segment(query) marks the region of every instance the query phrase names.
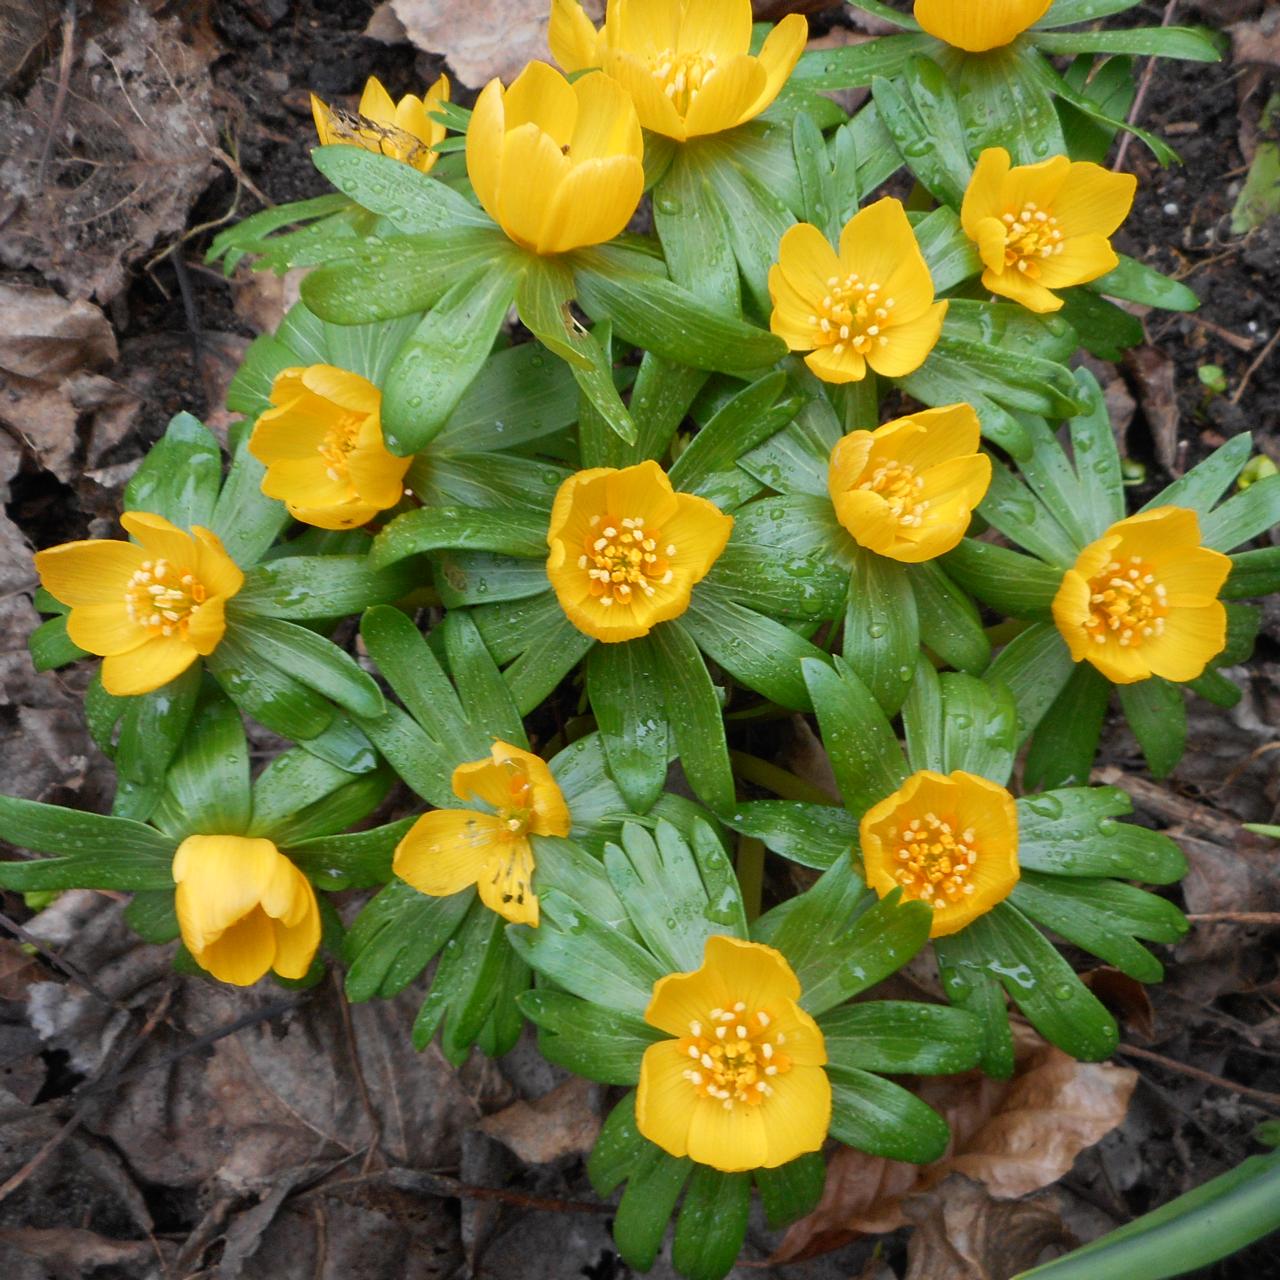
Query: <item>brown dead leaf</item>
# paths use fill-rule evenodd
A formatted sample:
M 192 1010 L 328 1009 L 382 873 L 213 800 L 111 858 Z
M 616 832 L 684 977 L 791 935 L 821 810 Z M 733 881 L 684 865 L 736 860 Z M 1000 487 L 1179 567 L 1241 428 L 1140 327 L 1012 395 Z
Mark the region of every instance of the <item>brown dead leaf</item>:
M 1125 362 L 1135 381 L 1138 401 L 1142 408 L 1152 437 L 1157 461 L 1167 473 L 1178 475 L 1178 435 L 1180 420 L 1175 387 L 1176 367 L 1171 357 L 1155 347 L 1141 346 L 1126 352 Z
M 952 1131 L 952 1147 L 941 1160 L 924 1167 L 878 1158 L 844 1147 L 829 1162 L 826 1189 L 816 1211 L 789 1229 L 773 1261 L 793 1261 L 827 1252 L 861 1235 L 894 1230 L 908 1222 L 907 1204 L 954 1172 L 965 1174 L 999 1199 L 1019 1199 L 1053 1183 L 1069 1170 L 1078 1154 L 1121 1124 L 1138 1077 L 1132 1070 L 1107 1064 L 1079 1063 L 1026 1028 L 1015 1026 L 1016 1071 L 1011 1081 L 997 1081 L 976 1072 L 924 1081 L 916 1092 L 945 1117 Z
M 0 185 L 13 209 L 0 237 L 0 261 L 12 268 L 36 267 L 73 297 L 107 301 L 124 287 L 128 267 L 162 238 L 182 231 L 192 204 L 211 178 L 217 134 L 208 68 L 214 49 L 185 44 L 178 19 L 154 19 L 140 3 L 126 6 L 123 21 L 86 41 L 77 53 L 65 98 L 55 112 L 56 74 L 42 75 L 21 103 L 0 98 L 0 133 L 9 145 L 0 169 Z
M 1155 1037 L 1155 1014 L 1151 999 L 1144 985 L 1115 968 L 1103 966 L 1080 975 L 1083 982 L 1139 1041 L 1149 1044 Z
M 300 284 L 306 273 L 306 268 L 293 269 L 281 276 L 271 272 L 252 271 L 247 265 L 242 265 L 231 280 L 234 312 L 259 334 L 272 333 L 277 329 L 285 314 L 300 299 Z
M 1253 63 L 1280 67 L 1280 9 L 1270 7 L 1255 21 L 1237 23 L 1229 28 L 1232 41 L 1234 62 L 1238 64 Z
M 954 1173 L 935 1189 L 913 1198 L 904 1209 L 917 1228 L 909 1240 L 907 1280 L 1006 1280 L 1037 1263 L 1045 1249 L 1057 1245 L 1072 1247 L 1077 1241 L 1054 1209 L 1037 1201 L 993 1199 L 981 1184 Z
M 19 943 L 8 937 L 0 937 L 0 1001 L 20 1001 L 25 999 L 28 987 L 41 976 L 40 962 Z
M 527 1102 L 522 1100 L 480 1121 L 475 1128 L 500 1142 L 527 1164 L 549 1164 L 563 1157 L 585 1155 L 593 1147 L 601 1127 L 602 1094 L 599 1087 L 579 1078 L 573 1078 L 543 1096 Z
M 366 38 L 393 45 L 406 42 L 408 37 L 403 24 L 394 12 L 392 0 L 382 0 L 373 11 L 363 33 Z
M 110 1268 L 113 1276 L 142 1278 L 159 1264 L 163 1266 L 165 1252 L 155 1239 L 131 1240 L 111 1239 L 89 1230 L 70 1227 L 47 1228 L 25 1227 L 0 1228 L 0 1249 L 7 1247 L 38 1261 L 43 1271 L 53 1280 L 76 1280 L 94 1274 L 100 1268 Z
M 407 39 L 423 51 L 444 56 L 456 77 L 471 88 L 479 88 L 495 76 L 509 82 L 530 60 L 551 60 L 546 37 L 549 9 L 548 0 L 476 0 L 461 6 L 454 0 L 391 0 L 391 10 L 403 25 Z M 603 15 L 603 0 L 586 0 L 584 8 L 595 21 Z

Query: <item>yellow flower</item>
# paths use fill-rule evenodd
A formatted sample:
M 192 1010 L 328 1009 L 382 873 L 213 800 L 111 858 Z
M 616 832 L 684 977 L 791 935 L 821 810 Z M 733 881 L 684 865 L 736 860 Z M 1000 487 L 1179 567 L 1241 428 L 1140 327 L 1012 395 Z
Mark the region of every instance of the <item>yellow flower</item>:
M 1081 552 L 1073 568 L 1066 572 L 1053 603 L 1054 619 L 1075 661 L 1087 660 L 1115 684 L 1133 683 L 1155 675 L 1180 683 L 1195 679 L 1226 644 L 1226 611 L 1217 598 L 1231 568 L 1230 557 L 1202 546 L 1199 522 L 1195 511 L 1167 505 L 1121 520 Z
M 457 766 L 452 775 L 452 789 L 459 800 L 479 799 L 494 811 L 439 809 L 421 816 L 396 848 L 393 863 L 394 872 L 423 894 L 447 897 L 475 884 L 483 903 L 512 923 L 539 926 L 539 904 L 532 887 L 534 858 L 529 836 L 568 836 L 571 818 L 561 792 L 544 760 L 497 739 L 491 750 L 491 758 Z
M 1137 182 L 1133 174 L 1115 173 L 1090 162 L 1074 162 L 1060 155 L 1037 164 L 1012 167 L 1008 153 L 999 147 L 982 151 L 962 204 L 961 219 L 965 234 L 977 244 L 985 269 L 981 283 L 991 292 L 1013 300 L 1038 313 L 1054 312 L 1064 304 L 1051 290 L 1096 280 L 1119 265 L 1109 239 L 1132 208 Z
M 831 452 L 828 487 L 839 521 L 860 545 L 886 557 L 906 563 L 920 563 L 951 551 L 962 540 L 974 509 L 986 493 L 991 477 L 991 460 L 979 451 L 980 425 L 976 412 L 969 404 L 956 404 L 897 419 L 873 431 L 859 430 L 842 437 Z
M 982 52 L 1007 45 L 1041 19 L 1051 7 L 1053 0 L 915 0 L 914 16 L 926 32 L 954 47 L 971 52 Z
M 962 770 L 945 775 L 925 770 L 912 774 L 897 791 L 870 809 L 861 819 L 860 840 L 867 882 L 882 899 L 901 887 L 904 898 L 924 901 L 934 909 L 931 938 L 955 933 L 1007 897 L 1019 879 L 1017 815 L 1013 798 L 1004 787 Z
M 321 925 L 315 892 L 307 878 L 267 839 L 222 835 L 196 835 L 183 840 L 176 853 L 171 871 L 176 884 L 175 906 L 183 940 L 196 962 L 218 979 L 239 986 L 250 986 L 272 969 L 283 978 L 300 979 L 308 972 L 321 939 Z
M 506 90 L 496 78 L 488 83 L 477 100 L 465 140 L 468 175 L 484 209 L 516 243 L 539 254 L 555 254 L 608 241 L 624 229 L 639 203 L 644 184 L 642 135 L 635 110 L 622 88 L 599 72 L 578 78 L 572 85 L 548 64 L 532 61 Z
M 831 1112 L 831 1087 L 824 1068 L 827 1058 L 823 1035 L 811 1016 L 799 1007 L 800 984 L 784 957 L 770 946 L 715 935 L 707 940 L 702 967 L 695 972 L 670 974 L 656 982 L 645 1020 L 675 1038 L 655 1042 L 644 1052 L 636 1101 L 637 1126 L 641 1134 L 670 1154 L 730 1172 L 779 1167 L 805 1153 L 819 1150 L 827 1135 Z
M 106 692 L 118 696 L 140 695 L 165 685 L 188 668 L 198 656 L 212 653 L 225 632 L 224 605 L 243 585 L 243 575 L 214 534 L 198 526 L 186 534 L 158 515 L 129 511 L 120 522 L 137 543 L 97 539 L 67 543 L 36 553 L 35 566 L 47 591 L 70 608 L 67 627 L 70 638 L 80 648 L 103 657 L 102 680 Z
M 381 391 L 359 375 L 328 365 L 289 368 L 278 373 L 271 388 L 271 407 L 259 416 L 250 440 L 249 451 L 268 468 L 261 487 L 266 495 L 284 501 L 291 515 L 302 522 L 328 529 L 344 529 L 363 525 L 377 513 L 395 505 L 402 498 L 404 477 L 413 458 L 393 456 L 384 446 L 380 420 Z
M 547 573 L 564 612 L 580 631 L 606 643 L 630 640 L 647 634 L 657 624 L 680 616 L 688 607 L 693 586 L 705 576 L 724 549 L 734 522 L 707 499 L 675 492 L 662 468 L 652 460 L 622 469 L 598 468 L 577 472 L 561 485 L 554 504 L 548 533 Z
M 828 382 L 843 383 L 864 379 L 868 366 L 887 377 L 903 377 L 921 366 L 938 339 L 948 303 L 936 301 L 931 275 L 900 201 L 886 197 L 857 213 L 842 230 L 838 255 L 817 228 L 805 222 L 792 227 L 781 238 L 778 261 L 769 272 L 769 288 L 773 306 L 770 327 L 794 351 L 808 351 L 805 362 L 814 373 Z
M 548 42 L 558 62 L 568 72 L 600 66 L 629 92 L 644 127 L 679 141 L 731 129 L 757 116 L 774 101 L 799 59 L 807 39 L 807 21 L 798 14 L 788 15 L 770 32 L 757 56 L 750 55 L 752 16 L 750 0 L 610 0 L 605 26 L 597 33 L 577 0 L 553 0 Z
M 434 165 L 438 155 L 433 148 L 445 138 L 446 127 L 430 115 L 450 99 L 450 85 L 446 76 L 441 74 L 424 99 L 409 94 L 396 103 L 376 77 L 369 78 L 364 89 L 356 116 L 329 106 L 312 93 L 311 106 L 320 145 L 352 145 L 402 161 L 425 173 Z

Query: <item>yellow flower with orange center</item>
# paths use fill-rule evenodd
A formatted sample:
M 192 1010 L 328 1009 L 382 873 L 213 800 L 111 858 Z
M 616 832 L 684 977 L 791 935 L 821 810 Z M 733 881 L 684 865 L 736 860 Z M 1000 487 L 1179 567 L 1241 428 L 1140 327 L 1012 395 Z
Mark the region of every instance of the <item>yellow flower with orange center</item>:
M 959 544 L 991 481 L 991 459 L 979 452 L 980 424 L 975 410 L 966 403 L 923 411 L 888 423 L 874 431 L 859 430 L 845 435 L 832 450 L 829 468 L 829 490 L 839 521 L 860 545 L 883 556 L 906 563 L 919 563 L 944 554 Z
M 483 208 L 514 242 L 539 254 L 555 254 L 608 241 L 622 231 L 637 208 L 644 186 L 642 133 L 632 102 L 616 82 L 599 72 L 580 77 L 572 85 L 550 65 L 532 61 L 506 90 L 497 78 L 488 83 L 477 100 L 466 136 L 467 173 Z
M 807 21 L 797 13 L 786 16 L 767 36 L 758 55 L 751 55 L 752 15 L 750 0 L 610 0 L 605 25 L 597 31 L 576 0 L 553 0 L 548 39 L 555 58 L 567 72 L 600 67 L 627 90 L 645 128 L 679 141 L 731 129 L 757 116 L 774 101 L 799 59 L 807 39 Z
M 666 474 L 656 462 L 648 461 L 622 469 L 598 468 L 578 472 L 563 482 L 555 498 L 549 527 L 547 573 L 562 609 L 577 628 L 598 640 L 615 643 L 644 636 L 658 623 L 679 617 L 688 607 L 693 586 L 705 576 L 728 542 L 734 521 L 706 499 L 674 491 Z
M 963 200 L 961 218 L 964 233 L 977 245 L 984 267 L 982 286 L 1039 314 L 1059 310 L 1064 302 L 1050 290 L 1074 286 L 1098 279 L 1116 267 L 1119 260 L 1108 239 L 1128 216 L 1138 184 L 1134 175 L 1113 172 L 1091 162 L 1074 162 L 1064 155 L 1031 165 L 1013 166 L 1004 148 L 988 148 L 981 153 Z
M 214 533 L 197 526 L 188 535 L 158 515 L 129 511 L 120 522 L 136 542 L 94 539 L 67 543 L 36 553 L 35 564 L 45 590 L 71 609 L 67 621 L 68 636 L 79 648 L 103 657 L 102 682 L 107 692 L 120 697 L 145 693 L 170 683 L 199 657 L 213 652 L 225 633 L 225 602 L 239 591 L 245 579 Z
M 425 173 L 433 166 L 437 158 L 435 147 L 445 138 L 446 126 L 430 116 L 450 99 L 450 85 L 446 76 L 441 75 L 423 98 L 408 94 L 395 103 L 377 77 L 370 77 L 366 84 L 355 116 L 326 104 L 312 92 L 310 100 L 320 145 L 352 145 L 399 160 Z
M 708 938 L 701 969 L 668 975 L 657 982 L 644 1019 L 673 1038 L 656 1042 L 643 1053 L 636 1103 L 638 1132 L 667 1152 L 729 1173 L 778 1166 L 821 1148 L 829 1129 L 832 1100 L 824 1038 L 814 1019 L 799 1006 L 800 984 L 784 957 L 772 947 L 722 936 Z
M 535 863 L 529 836 L 568 836 L 571 818 L 562 794 L 544 760 L 498 739 L 493 745 L 490 758 L 458 766 L 452 774 L 452 790 L 461 801 L 480 800 L 492 811 L 440 809 L 421 816 L 396 848 L 393 863 L 394 872 L 420 892 L 433 896 L 450 896 L 474 884 L 484 904 L 512 923 L 539 926 L 539 901 L 531 886 Z
M 259 416 L 248 445 L 251 453 L 268 468 L 261 487 L 266 495 L 284 501 L 292 517 L 325 529 L 345 529 L 363 525 L 379 512 L 397 504 L 403 495 L 403 480 L 413 458 L 393 456 L 384 445 L 380 419 L 381 391 L 361 376 L 327 364 L 285 369 L 274 378 L 270 395 L 271 407 Z
M 218 835 L 198 835 L 185 838 L 176 852 L 171 872 L 177 885 L 175 906 L 183 941 L 197 963 L 219 980 L 240 986 L 252 985 L 272 969 L 283 978 L 300 979 L 308 973 L 320 941 L 321 925 L 315 891 L 304 875 L 268 839 Z
M 1197 513 L 1172 505 L 1137 514 L 1112 525 L 1102 537 L 1085 548 L 1063 579 L 1053 603 L 1054 619 L 1075 661 L 1088 661 L 1113 683 L 1128 684 L 1156 676 L 1181 683 L 1197 678 L 1226 644 L 1226 611 L 1217 597 L 1231 569 L 1230 557 L 1203 546 Z
M 924 769 L 909 776 L 900 789 L 871 808 L 861 819 L 860 842 L 867 883 L 883 898 L 900 888 L 905 899 L 922 901 L 933 908 L 932 938 L 956 933 L 1008 896 L 1019 879 L 1017 814 L 1013 798 L 1005 788 L 973 774 L 957 770 L 947 775 Z
M 913 15 L 927 33 L 952 46 L 970 52 L 983 52 L 1007 45 L 1041 19 L 1051 7 L 1053 0 L 915 0 Z
M 770 269 L 768 283 L 773 306 L 770 327 L 794 351 L 809 351 L 804 361 L 814 373 L 828 382 L 843 383 L 864 379 L 868 367 L 887 377 L 903 377 L 921 366 L 938 340 L 948 303 L 935 301 L 934 283 L 901 202 L 887 197 L 859 211 L 843 228 L 838 255 L 817 227 L 804 223 L 789 228 L 780 241 L 778 262 Z

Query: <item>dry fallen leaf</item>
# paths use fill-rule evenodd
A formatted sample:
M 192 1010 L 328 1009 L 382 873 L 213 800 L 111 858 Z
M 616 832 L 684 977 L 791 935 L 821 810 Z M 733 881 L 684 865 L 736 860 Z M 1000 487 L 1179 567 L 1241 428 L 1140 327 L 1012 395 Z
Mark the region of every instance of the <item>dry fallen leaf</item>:
M 861 1235 L 894 1230 L 908 1222 L 907 1204 L 956 1171 L 982 1184 L 991 1195 L 1004 1200 L 1024 1197 L 1062 1178 L 1082 1150 L 1094 1144 L 1123 1121 L 1138 1073 L 1108 1064 L 1079 1063 L 1025 1028 L 1015 1027 L 1017 1065 L 1013 1079 L 998 1082 L 976 1072 L 924 1081 L 916 1092 L 946 1118 L 954 1136 L 947 1156 L 924 1167 L 874 1157 L 845 1147 L 830 1159 L 826 1189 L 817 1209 L 789 1230 L 773 1260 L 792 1261 L 830 1251 Z
M 1257 21 L 1237 23 L 1230 28 L 1233 51 L 1233 60 L 1236 64 L 1255 63 L 1280 67 L 1280 10 L 1273 7 L 1264 12 Z
M 477 1129 L 500 1142 L 527 1164 L 549 1164 L 565 1156 L 586 1154 L 592 1149 L 601 1127 L 602 1096 L 600 1088 L 580 1078 L 573 1078 L 541 1097 L 528 1102 L 522 1100 L 478 1122 Z
M 1176 393 L 1176 366 L 1171 357 L 1159 349 L 1149 346 L 1132 348 L 1126 355 L 1125 362 L 1135 380 L 1138 398 L 1152 436 L 1156 458 L 1162 468 L 1170 474 L 1178 475 L 1178 435 L 1180 419 Z

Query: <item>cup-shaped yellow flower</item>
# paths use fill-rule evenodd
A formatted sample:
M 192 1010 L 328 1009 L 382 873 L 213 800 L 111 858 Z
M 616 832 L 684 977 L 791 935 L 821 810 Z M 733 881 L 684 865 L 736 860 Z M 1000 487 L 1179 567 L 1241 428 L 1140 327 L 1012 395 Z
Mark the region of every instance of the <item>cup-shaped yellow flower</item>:
M 913 15 L 927 33 L 952 46 L 970 52 L 983 52 L 1007 45 L 1041 19 L 1051 7 L 1053 0 L 915 0 Z
M 785 340 L 790 350 L 809 352 L 804 361 L 821 379 L 837 384 L 865 378 L 868 367 L 888 377 L 903 377 L 921 366 L 938 340 L 948 303 L 936 301 L 932 278 L 901 202 L 886 197 L 858 212 L 842 230 L 838 255 L 817 227 L 804 223 L 789 228 L 780 241 L 778 262 L 770 269 L 768 284 L 773 306 L 770 329 Z
M 1179 683 L 1195 679 L 1226 644 L 1226 611 L 1217 597 L 1231 569 L 1230 557 L 1202 546 L 1199 519 L 1194 511 L 1172 505 L 1137 514 L 1112 525 L 1102 537 L 1082 550 L 1073 568 L 1067 571 L 1053 603 L 1053 617 L 1075 661 L 1089 661 L 1112 682 L 1127 685 L 1156 675 Z
M 624 229 L 638 205 L 644 187 L 642 134 L 633 104 L 619 85 L 601 73 L 586 74 L 572 84 L 546 63 L 531 62 L 506 90 L 497 78 L 488 83 L 477 100 L 465 140 L 468 175 L 484 209 L 516 243 L 539 254 L 555 254 L 608 241 Z
M 1116 267 L 1119 261 L 1108 239 L 1128 216 L 1138 184 L 1134 175 L 1113 172 L 1095 164 L 1057 156 L 1033 165 L 1012 166 L 1008 152 L 999 147 L 983 150 L 963 199 L 961 219 L 965 233 L 977 246 L 985 268 L 981 281 L 985 288 L 1041 314 L 1059 310 L 1064 302 L 1050 290 L 1074 286 L 1097 279 Z
M 177 887 L 175 905 L 183 941 L 197 963 L 219 980 L 239 986 L 250 986 L 271 970 L 288 979 L 301 979 L 308 972 L 321 939 L 321 924 L 315 892 L 307 878 L 268 839 L 218 835 L 200 835 L 187 837 L 178 847 L 171 870 Z
M 801 985 L 783 955 L 769 946 L 717 935 L 707 940 L 702 967 L 691 973 L 673 973 L 656 982 L 645 1020 L 674 1038 L 654 1042 L 643 1054 L 636 1103 L 637 1126 L 641 1134 L 672 1155 L 730 1172 L 779 1167 L 805 1153 L 819 1150 L 827 1136 L 831 1113 L 831 1087 L 824 1068 L 827 1058 L 823 1035 L 813 1018 L 798 1006 Z
M 598 468 L 575 473 L 561 485 L 554 503 L 549 527 L 547 573 L 563 611 L 580 631 L 606 643 L 630 640 L 647 634 L 657 624 L 680 616 L 688 607 L 693 586 L 707 574 L 729 540 L 734 520 L 706 499 L 674 491 L 663 469 L 652 460 L 622 469 Z
M 427 172 L 438 158 L 434 147 L 445 138 L 446 127 L 430 115 L 450 99 L 450 83 L 443 73 L 422 98 L 408 94 L 395 103 L 377 77 L 370 77 L 366 84 L 355 116 L 326 104 L 315 93 L 311 94 L 312 112 L 320 145 L 346 144 L 385 155 L 408 164 L 422 172 Z
M 861 820 L 860 841 L 867 882 L 882 898 L 901 887 L 905 899 L 923 901 L 933 908 L 932 938 L 955 933 L 1007 897 L 1019 879 L 1017 814 L 1013 798 L 1005 788 L 978 776 L 960 770 L 947 775 L 924 769 L 910 776 L 900 789 L 870 809 Z
M 597 32 L 576 0 L 553 0 L 548 38 L 554 56 L 567 72 L 599 66 L 629 92 L 644 127 L 679 141 L 731 129 L 757 116 L 774 101 L 804 51 L 808 30 L 804 16 L 789 14 L 769 33 L 758 55 L 751 55 L 752 12 L 750 0 L 610 0 L 605 25 Z
M 980 424 L 975 410 L 966 403 L 926 410 L 891 422 L 873 431 L 860 430 L 845 435 L 833 448 L 829 468 L 829 490 L 839 521 L 860 545 L 880 555 L 906 563 L 919 563 L 940 556 L 958 545 L 989 486 L 992 472 L 990 458 L 979 452 Z
M 529 836 L 568 836 L 572 822 L 564 798 L 546 763 L 540 757 L 496 739 L 489 758 L 457 766 L 450 781 L 455 795 L 462 801 L 480 800 L 489 810 L 455 809 L 436 810 L 421 816 L 397 846 L 393 861 L 394 872 L 423 894 L 448 897 L 474 884 L 483 903 L 510 922 L 539 926 L 539 903 L 532 884 L 535 861 Z
M 103 657 L 102 682 L 107 692 L 121 697 L 147 693 L 170 682 L 201 656 L 213 652 L 225 633 L 225 602 L 240 590 L 244 576 L 213 533 L 197 526 L 188 534 L 158 515 L 129 511 L 120 522 L 136 542 L 98 539 L 69 542 L 37 553 L 34 562 L 45 590 L 71 609 L 67 621 L 68 636 L 79 648 Z
M 302 522 L 327 529 L 345 529 L 363 525 L 377 513 L 395 505 L 403 496 L 403 480 L 413 458 L 393 456 L 384 445 L 380 419 L 381 391 L 360 375 L 327 364 L 285 369 L 275 377 L 270 393 L 271 407 L 259 416 L 249 443 L 249 451 L 268 468 L 261 487 L 266 495 L 284 501 L 291 515 Z

